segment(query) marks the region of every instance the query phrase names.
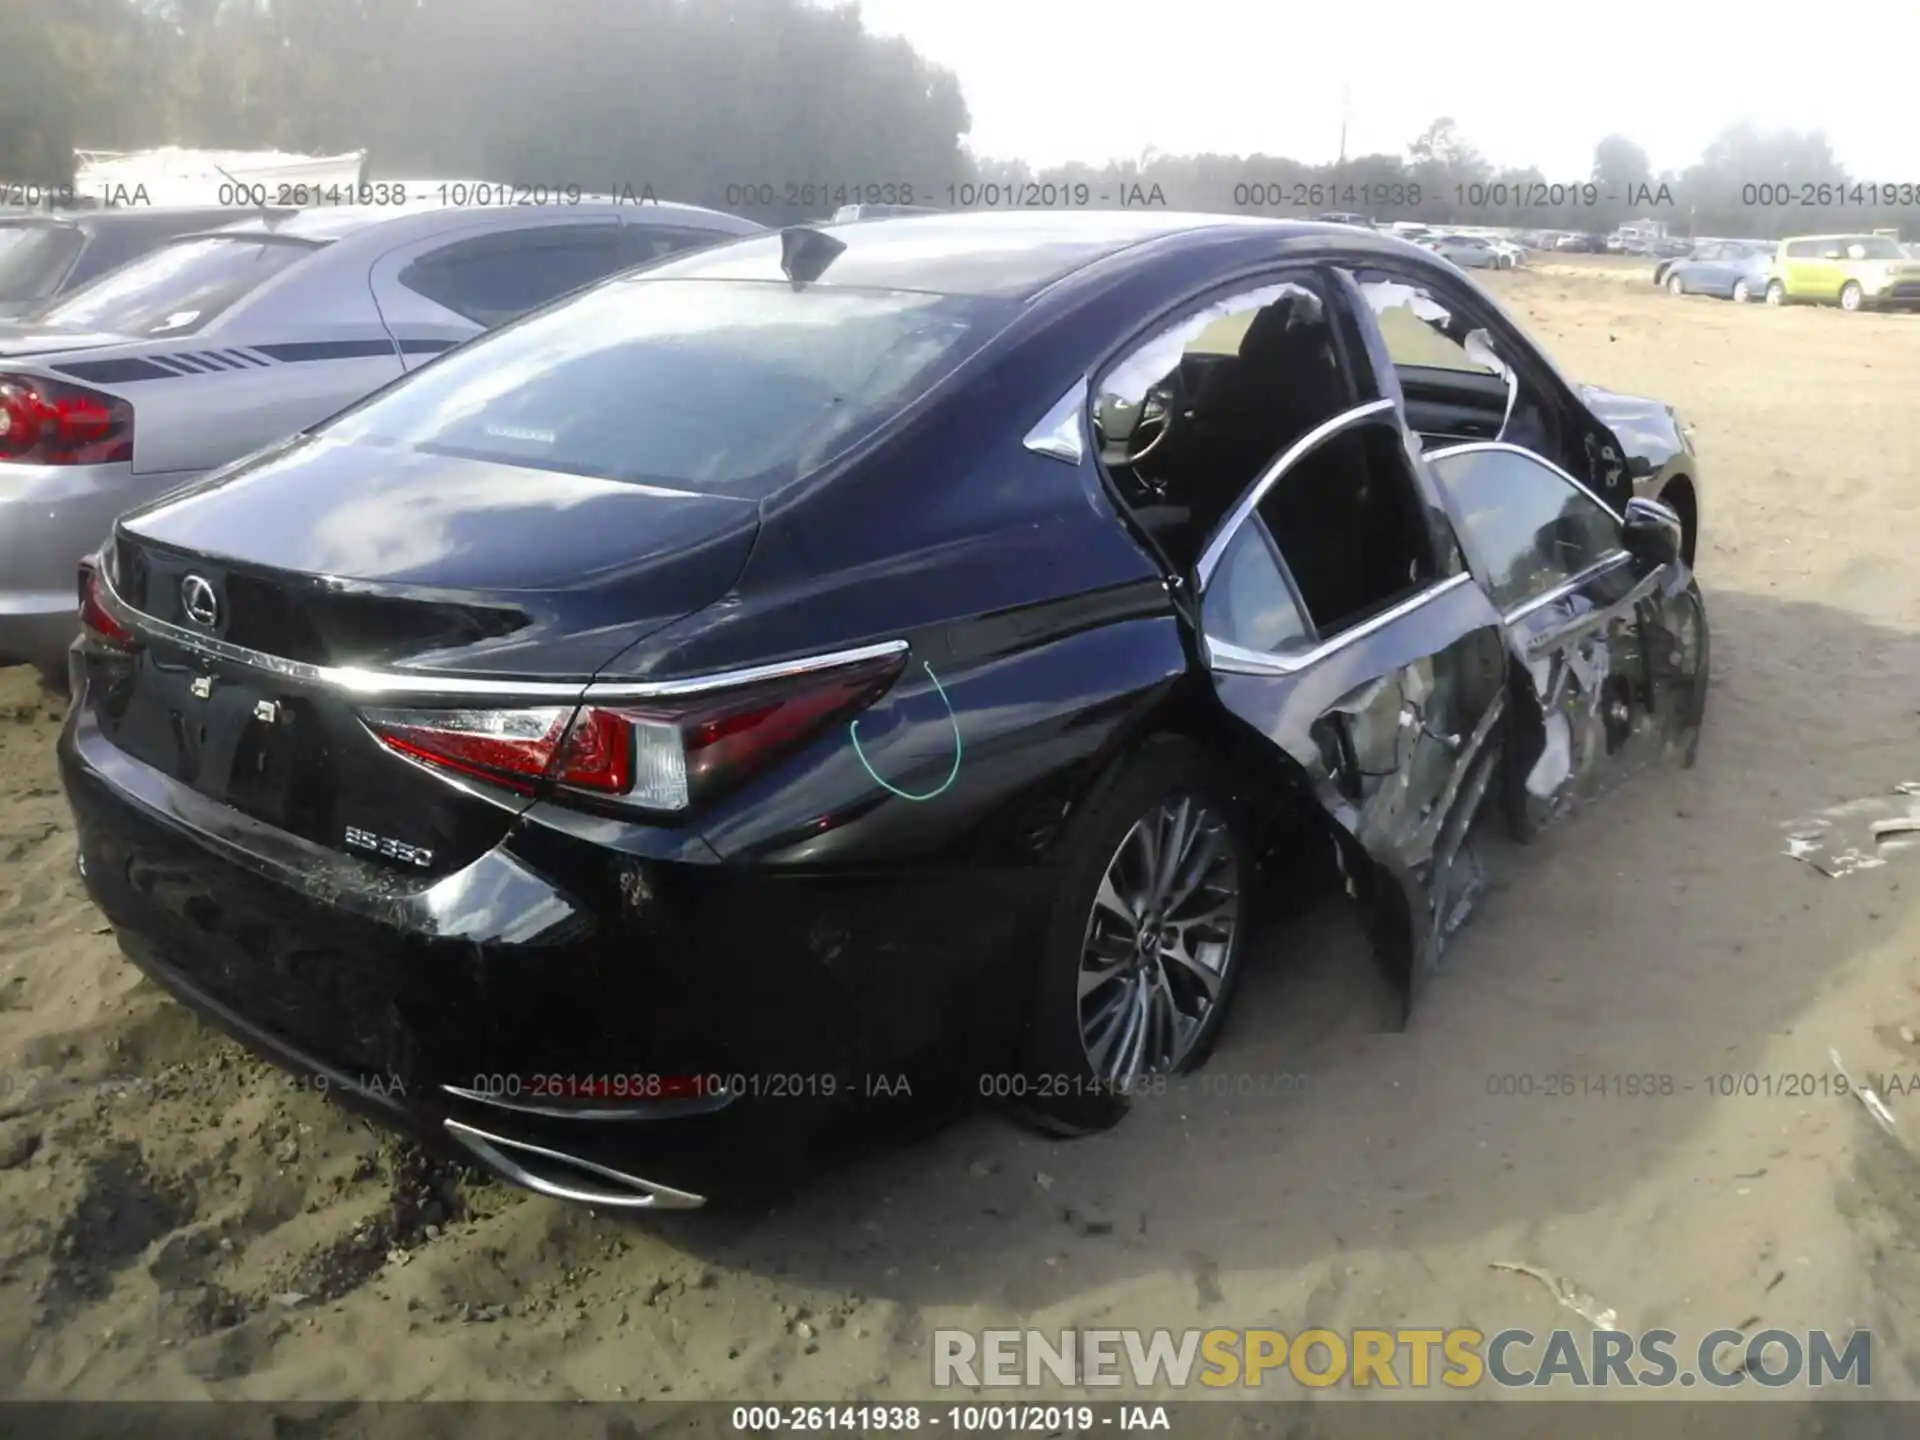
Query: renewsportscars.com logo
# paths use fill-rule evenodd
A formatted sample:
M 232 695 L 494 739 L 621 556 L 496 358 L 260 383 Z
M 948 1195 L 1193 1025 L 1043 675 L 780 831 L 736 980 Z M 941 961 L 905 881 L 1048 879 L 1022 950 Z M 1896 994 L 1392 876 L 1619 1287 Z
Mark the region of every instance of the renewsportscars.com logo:
M 1131 1387 L 1137 1390 L 1182 1389 L 1192 1386 L 1258 1388 L 1271 1383 L 1309 1387 L 1470 1389 L 1490 1383 L 1499 1387 L 1628 1388 L 1851 1385 L 1861 1389 L 1871 1386 L 1871 1332 L 1855 1329 L 1840 1339 L 1826 1331 L 1716 1329 L 1685 1349 L 1674 1331 L 1554 1330 L 1541 1336 L 1517 1327 L 1488 1335 L 1476 1329 L 1402 1328 L 1307 1331 L 1291 1335 L 1274 1329 L 1152 1329 L 934 1331 L 931 1376 L 935 1387 Z

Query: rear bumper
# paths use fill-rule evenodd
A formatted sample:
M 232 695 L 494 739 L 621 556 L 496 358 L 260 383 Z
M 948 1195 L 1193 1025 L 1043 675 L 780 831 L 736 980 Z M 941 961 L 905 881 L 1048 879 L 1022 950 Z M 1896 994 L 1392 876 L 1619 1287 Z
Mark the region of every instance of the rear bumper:
M 325 849 L 257 822 L 115 749 L 101 734 L 80 696 L 58 746 L 86 886 L 132 960 L 167 990 L 273 1063 L 310 1077 L 314 1088 L 443 1150 L 455 1147 L 513 1181 L 561 1198 L 637 1208 L 674 1208 L 757 1187 L 759 1178 L 787 1172 L 839 1116 L 913 1100 L 1004 1053 L 1018 1009 L 991 974 L 1022 911 L 1011 891 L 986 915 L 977 886 L 948 878 L 795 876 L 699 862 L 683 836 L 677 858 L 648 858 L 636 833 L 601 835 L 596 844 L 525 815 L 503 841 L 466 868 L 431 883 Z
M 322 1093 L 441 1152 L 478 1160 L 503 1178 L 550 1197 L 621 1209 L 690 1209 L 705 1205 L 707 1196 L 633 1173 L 631 1121 L 619 1131 L 584 1120 L 562 1123 L 512 1107 L 463 1103 L 444 1087 L 409 1095 L 403 1076 L 342 1070 L 296 1047 L 199 986 L 186 970 L 167 962 L 135 933 L 121 932 L 122 952 L 163 989 L 264 1059 L 301 1078 L 305 1089 Z M 716 1133 L 689 1136 L 683 1115 L 674 1135 L 653 1134 L 655 1144 L 666 1141 L 689 1153 L 697 1169 L 699 1151 L 718 1140 L 725 1125 L 703 1127 Z M 688 1157 L 683 1156 L 675 1171 L 686 1169 Z

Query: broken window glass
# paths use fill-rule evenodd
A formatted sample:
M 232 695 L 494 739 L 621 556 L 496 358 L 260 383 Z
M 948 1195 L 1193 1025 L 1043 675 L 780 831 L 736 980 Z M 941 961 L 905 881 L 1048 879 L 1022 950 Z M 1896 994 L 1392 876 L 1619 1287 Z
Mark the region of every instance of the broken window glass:
M 1354 406 L 1358 394 L 1337 347 L 1326 300 L 1308 285 L 1282 281 L 1227 296 L 1167 326 L 1126 354 L 1096 383 L 1091 421 L 1100 457 L 1137 516 L 1180 567 L 1190 564 L 1215 526 L 1272 462 L 1316 426 Z

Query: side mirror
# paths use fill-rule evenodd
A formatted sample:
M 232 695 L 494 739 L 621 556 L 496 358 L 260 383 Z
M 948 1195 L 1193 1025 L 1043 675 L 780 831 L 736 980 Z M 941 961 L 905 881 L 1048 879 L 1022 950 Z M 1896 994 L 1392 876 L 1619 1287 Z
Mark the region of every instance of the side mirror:
M 1670 507 L 1658 501 L 1637 497 L 1628 501 L 1622 527 L 1622 547 L 1633 557 L 1650 567 L 1679 563 L 1683 546 L 1684 528 L 1680 516 Z

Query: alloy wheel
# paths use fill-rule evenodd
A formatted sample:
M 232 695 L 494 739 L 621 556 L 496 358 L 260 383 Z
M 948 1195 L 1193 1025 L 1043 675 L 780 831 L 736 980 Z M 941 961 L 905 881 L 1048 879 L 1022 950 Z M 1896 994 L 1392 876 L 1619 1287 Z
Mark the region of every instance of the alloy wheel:
M 1747 303 L 1750 299 L 1750 287 L 1748 281 L 1742 279 L 1735 282 L 1732 292 L 1732 300 L 1736 303 Z
M 1684 295 L 1684 283 L 1682 277 L 1674 275 L 1668 279 L 1667 286 L 1670 294 L 1676 297 Z
M 1842 289 L 1839 297 L 1841 306 L 1845 311 L 1856 311 L 1861 308 L 1862 296 L 1862 291 L 1858 284 L 1850 283 Z
M 1167 798 L 1128 831 L 1104 870 L 1084 933 L 1077 990 L 1082 1048 L 1093 1071 L 1108 1083 L 1122 1088 L 1144 1074 L 1174 1072 L 1193 1052 L 1211 1018 L 1231 965 L 1242 906 L 1237 846 L 1227 816 L 1196 795 L 1178 794 Z

